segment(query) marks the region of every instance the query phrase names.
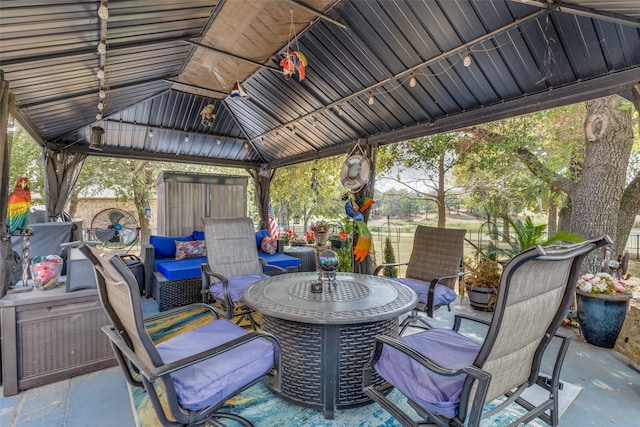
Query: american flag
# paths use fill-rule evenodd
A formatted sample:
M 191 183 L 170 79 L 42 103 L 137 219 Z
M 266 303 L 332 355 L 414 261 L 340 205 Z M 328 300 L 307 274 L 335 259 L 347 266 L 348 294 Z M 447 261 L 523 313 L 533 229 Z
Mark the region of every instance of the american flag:
M 277 229 L 274 216 L 274 211 L 271 202 L 269 204 L 269 216 L 268 220 L 269 226 L 269 235 L 274 238 L 277 237 Z

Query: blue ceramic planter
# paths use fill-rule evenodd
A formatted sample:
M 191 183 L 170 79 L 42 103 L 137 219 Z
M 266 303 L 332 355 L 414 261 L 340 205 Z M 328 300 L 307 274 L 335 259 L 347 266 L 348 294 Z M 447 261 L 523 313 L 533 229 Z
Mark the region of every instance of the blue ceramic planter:
M 592 344 L 601 347 L 610 348 L 614 347 L 617 338 L 624 322 L 628 308 L 631 295 L 626 296 L 594 294 L 587 294 L 576 290 L 577 298 L 577 313 L 582 334 L 587 341 Z

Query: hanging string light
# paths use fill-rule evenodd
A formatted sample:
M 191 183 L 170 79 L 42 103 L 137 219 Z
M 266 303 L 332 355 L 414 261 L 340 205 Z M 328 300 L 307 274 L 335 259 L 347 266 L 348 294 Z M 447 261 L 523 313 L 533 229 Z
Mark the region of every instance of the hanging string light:
M 409 86 L 413 88 L 414 87 L 416 86 L 417 81 L 414 73 L 412 73 L 410 79 Z
M 103 20 L 108 20 L 109 16 L 108 4 L 108 0 L 101 0 L 101 4 L 98 10 L 98 16 Z
M 464 57 L 463 62 L 464 67 L 468 67 L 471 65 L 472 61 L 470 51 L 467 50 Z
M 373 94 L 374 93 L 370 93 L 369 100 L 368 98 L 368 103 L 369 105 L 373 105 L 375 102 L 375 98 Z

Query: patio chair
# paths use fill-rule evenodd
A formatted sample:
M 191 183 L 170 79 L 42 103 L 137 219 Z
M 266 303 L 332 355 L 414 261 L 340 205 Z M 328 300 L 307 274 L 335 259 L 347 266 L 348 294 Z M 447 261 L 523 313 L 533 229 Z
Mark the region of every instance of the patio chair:
M 514 402 L 525 408 L 526 413 L 511 425 L 523 425 L 536 418 L 540 418 L 552 426 L 558 425 L 558 394 L 562 386 L 559 376 L 571 336 L 557 331 L 571 304 L 583 259 L 592 250 L 612 241 L 606 236 L 600 239 L 562 247 L 534 247 L 515 256 L 506 266 L 502 274 L 495 310 L 490 323 L 457 314 L 452 330 L 437 328 L 395 339 L 382 336 L 375 336 L 376 345 L 371 361 L 365 366 L 363 380 L 364 392 L 388 411 L 405 426 L 419 426 L 417 422 L 384 396 L 392 385 L 407 397 L 409 405 L 425 420 L 440 426 L 478 426 L 481 420 L 502 410 Z M 480 343 L 459 332 L 463 318 L 488 325 L 486 338 Z M 560 345 L 550 354 L 553 358 L 553 369 L 550 377 L 540 373 L 541 362 L 548 345 L 554 337 L 560 338 Z M 535 384 L 548 392 L 548 398 L 536 406 L 524 398 L 521 393 Z M 482 412 L 484 405 L 502 396 L 506 396 L 505 400 L 490 411 Z M 373 369 L 388 382 L 376 387 L 372 383 Z
M 248 320 L 253 328 L 257 331 L 258 325 L 253 316 L 253 311 L 243 304 L 242 295 L 243 291 L 250 285 L 269 276 L 263 273 L 263 266 L 267 265 L 286 274 L 286 269 L 273 265 L 266 264 L 263 259 L 259 257 L 256 242 L 254 227 L 252 221 L 246 217 L 234 218 L 203 218 L 204 232 L 207 251 L 207 264 L 201 264 L 203 302 L 222 306 L 224 310 L 226 319 L 231 320 L 237 318 L 236 323 L 240 324 L 244 320 Z
M 430 329 L 431 325 L 419 314 L 424 311 L 428 317 L 433 317 L 433 311 L 445 304 L 450 312 L 450 303 L 456 300 L 455 285 L 458 279 L 462 275 L 461 270 L 463 255 L 465 230 L 422 226 L 418 226 L 415 233 L 412 251 L 408 262 L 380 264 L 374 271 L 375 276 L 384 268 L 407 265 L 405 277 L 396 279 L 412 289 L 418 294 L 419 303 L 404 320 L 400 326 L 400 335 L 402 335 L 407 327 L 411 325 L 425 329 Z
M 245 426 L 253 426 L 251 422 L 237 415 L 218 411 L 227 400 L 268 376 L 272 376 L 275 387 L 279 391 L 280 377 L 280 348 L 277 339 L 268 333 L 248 332 L 229 321 L 220 318 L 212 307 L 199 303 L 181 307 L 143 320 L 138 285 L 134 276 L 120 257 L 115 256 L 108 259 L 94 248 L 85 246 L 82 250 L 95 266 L 100 301 L 112 324 L 102 327 L 110 341 L 117 360 L 129 384 L 144 387 L 159 420 L 163 426 L 198 425 L 225 426 L 218 419 L 232 419 Z M 151 322 L 162 322 L 162 340 L 153 340 L 145 326 Z

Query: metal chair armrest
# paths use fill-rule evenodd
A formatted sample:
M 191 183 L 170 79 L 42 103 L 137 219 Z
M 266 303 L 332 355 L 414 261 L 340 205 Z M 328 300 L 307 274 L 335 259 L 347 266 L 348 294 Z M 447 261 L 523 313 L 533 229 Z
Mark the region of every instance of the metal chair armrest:
M 389 267 L 395 267 L 409 264 L 409 262 L 399 262 L 397 263 L 390 263 L 382 264 L 378 265 L 374 271 L 373 275 L 378 275 L 379 272 L 383 269 Z
M 261 257 L 259 257 L 259 260 L 262 266 L 265 267 L 269 267 L 277 270 L 283 272 L 281 273 L 286 273 L 287 271 L 285 268 L 267 263 L 265 259 Z

